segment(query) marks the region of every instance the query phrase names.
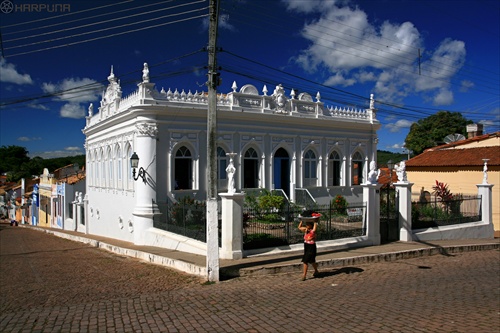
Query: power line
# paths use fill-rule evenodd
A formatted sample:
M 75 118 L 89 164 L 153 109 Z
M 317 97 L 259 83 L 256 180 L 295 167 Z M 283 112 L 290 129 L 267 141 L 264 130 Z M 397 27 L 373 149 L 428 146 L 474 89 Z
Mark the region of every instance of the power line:
M 333 88 L 317 82 L 312 81 L 290 73 L 276 69 L 272 67 L 233 53 L 226 50 L 223 52 L 238 58 L 264 67 L 268 69 L 293 78 L 295 86 L 288 86 L 289 90 L 297 88 L 297 79 L 315 86 L 324 88 L 321 92 L 322 101 L 328 101 L 339 102 L 343 104 L 366 105 L 368 98 L 339 89 Z M 465 111 L 447 110 L 444 108 L 427 108 L 408 105 L 404 106 L 380 100 L 375 100 L 379 106 L 379 113 L 391 116 L 401 116 L 412 119 L 421 119 L 426 116 L 430 116 L 436 112 L 444 110 L 452 112 L 459 112 L 465 115 L 466 114 L 477 116 L 477 113 Z M 225 65 L 221 68 L 225 71 L 259 81 L 270 81 L 275 84 L 284 82 L 283 75 L 280 76 L 279 81 L 275 79 L 263 78 L 254 67 L 246 72 L 241 71 L 246 67 L 239 65 Z M 340 99 L 336 98 L 331 98 L 327 92 L 333 90 L 336 94 L 340 94 Z M 494 116 L 489 117 L 482 114 L 483 118 L 492 118 L 493 123 L 495 123 Z M 265 73 L 269 76 L 269 70 Z M 392 109 L 387 109 L 388 106 Z
M 17 97 L 7 101 L 0 102 L 0 110 L 4 110 L 8 106 L 10 109 L 12 105 L 17 105 L 29 102 L 42 100 L 43 99 L 52 98 L 72 93 L 74 94 L 79 93 L 79 95 L 74 95 L 73 98 L 77 98 L 91 91 L 96 91 L 96 89 L 100 89 L 107 83 L 107 79 L 102 79 L 104 80 L 94 82 L 79 86 L 59 91 L 31 96 Z M 150 65 L 149 67 L 152 69 L 169 63 L 176 62 L 182 59 L 190 57 L 197 54 L 204 53 L 204 49 L 199 49 L 194 51 Z M 184 69 L 176 68 L 176 72 L 161 73 L 157 74 L 152 78 L 160 78 L 180 75 L 202 69 L 203 65 L 197 65 Z M 136 83 L 137 79 L 121 80 L 120 81 L 122 88 L 127 86 L 129 84 Z M 120 75 L 121 79 L 134 74 L 140 73 L 142 69 L 127 72 Z M 52 101 L 48 101 L 47 103 Z
M 279 34 L 288 36 L 289 33 L 283 31 L 284 24 L 280 24 L 279 20 L 281 16 L 277 15 L 270 16 L 262 7 L 258 7 L 253 1 L 251 6 L 246 6 L 245 11 L 227 10 L 227 12 L 233 14 L 238 18 L 244 18 L 243 20 L 239 20 L 239 22 L 270 32 L 275 34 Z M 463 67 L 450 66 L 450 64 L 439 61 L 433 60 L 432 64 L 426 61 L 425 65 L 432 70 L 437 69 L 441 71 L 446 66 L 445 70 L 450 74 L 456 71 L 458 75 L 464 75 L 459 72 L 465 72 L 474 75 L 474 80 L 478 81 L 489 82 L 483 86 L 490 91 L 490 88 L 493 92 L 481 90 L 494 95 L 499 89 L 490 85 L 498 85 L 498 77 L 490 79 L 485 78 L 485 75 L 481 75 L 474 73 Z M 397 68 L 394 65 L 375 60 L 360 55 L 349 51 L 349 49 L 344 50 L 340 50 L 333 48 L 329 45 L 325 45 L 324 41 L 332 42 L 321 37 L 316 36 L 320 42 L 321 47 L 350 55 L 379 63 L 387 67 Z M 378 45 L 383 45 L 372 40 L 364 38 L 365 46 L 381 52 L 384 54 L 389 54 L 396 57 L 400 56 L 382 49 L 368 45 L 366 43 Z M 357 49 L 361 52 L 369 53 L 354 46 L 360 42 L 358 36 L 354 41 L 349 34 L 348 37 L 338 37 L 351 43 L 350 49 Z M 332 30 L 329 26 L 321 26 L 325 29 L 319 30 L 311 29 L 311 31 L 332 36 L 333 34 L 327 32 Z M 415 49 L 414 59 L 417 60 L 417 54 L 418 48 L 410 45 L 398 42 L 401 45 L 410 47 Z M 448 84 L 448 81 L 429 75 L 423 75 L 435 80 L 440 80 Z M 342 24 L 352 29 L 361 30 L 341 22 L 329 20 L 331 22 Z M 412 74 L 417 75 L 417 73 L 403 68 L 403 70 Z M 390 59 L 382 55 L 376 55 L 381 59 Z M 345 34 L 341 31 L 333 30 L 335 32 L 339 34 Z M 489 69 L 487 73 L 495 75 Z M 276 28 L 268 28 L 271 24 Z M 256 7 L 260 9 L 255 10 L 251 7 Z M 382 35 L 379 39 L 386 39 Z M 459 85 L 451 81 L 453 85 Z M 407 66 L 408 63 L 401 63 Z M 324 21 L 329 19 L 322 18 Z M 393 42 L 397 42 L 390 39 L 388 39 Z M 408 54 L 413 54 L 406 52 L 402 52 Z M 310 31 L 309 35 L 313 35 Z M 404 57 L 408 60 L 410 58 Z M 348 47 L 348 45 L 343 46 Z
M 186 6 L 196 3 L 194 2 L 191 3 L 178 5 L 176 6 L 159 9 L 147 12 L 143 12 L 126 16 L 111 19 L 87 24 L 69 28 L 32 35 L 22 37 L 8 40 L 4 40 L 5 43 L 24 39 L 28 39 L 62 32 L 66 32 L 71 30 L 75 30 L 92 26 L 111 22 L 121 20 L 127 19 L 143 15 L 148 15 L 152 13 L 174 9 L 182 6 Z M 120 26 L 116 26 L 109 28 L 100 30 L 96 30 L 88 32 L 81 34 L 81 35 L 90 34 L 98 32 L 127 26 L 151 21 L 173 16 L 177 16 L 182 15 L 189 13 L 194 12 L 200 9 L 190 11 L 168 15 L 152 19 L 130 23 L 125 25 Z M 52 39 L 52 40 L 37 42 L 37 43 L 21 45 L 10 48 L 17 48 L 31 45 L 40 43 L 51 42 L 58 39 Z M 67 36 L 60 39 L 75 37 L 80 35 L 71 35 L 73 36 Z M 204 0 L 202 0 L 197 3 L 204 2 Z M 104 15 L 110 15 L 109 14 L 102 14 Z M 146 7 L 145 5 L 140 7 Z
M 10 35 L 15 34 L 48 28 L 78 22 L 84 20 L 89 20 L 89 16 L 77 19 L 68 21 L 64 21 L 44 26 L 31 28 L 23 30 L 14 31 L 3 34 L 5 35 Z M 106 16 L 110 15 L 124 12 L 158 5 L 164 2 L 170 2 L 175 0 L 168 0 L 157 3 L 145 5 L 121 10 L 94 15 L 93 14 L 92 19 L 99 17 Z M 26 25 L 43 20 L 58 18 L 62 16 L 80 14 L 78 13 L 86 12 L 120 4 L 129 2 L 135 0 L 129 0 L 121 3 L 99 7 L 80 11 L 62 15 L 54 17 L 49 17 L 44 19 L 27 22 L 23 22 L 22 25 Z M 7 28 L 20 25 L 22 23 L 3 27 L 0 28 Z
M 115 37 L 121 35 L 123 35 L 135 32 L 155 28 L 162 26 L 183 22 L 200 18 L 207 17 L 207 13 L 202 15 L 200 15 L 178 20 L 145 27 L 135 29 L 113 34 L 104 36 L 97 37 L 89 39 L 77 41 L 61 45 L 38 49 L 30 51 L 21 52 L 14 54 L 8 56 L 12 57 L 29 54 L 54 49 L 66 47 L 84 43 L 90 42 L 107 38 Z
M 196 9 L 180 13 L 171 14 L 156 18 L 135 22 L 125 24 L 117 26 L 90 31 L 68 36 L 61 37 L 49 40 L 40 41 L 32 43 L 4 48 L 6 50 L 18 48 L 40 44 L 57 41 L 65 39 L 87 35 L 119 28 L 128 27 L 134 25 L 161 19 L 174 16 L 178 16 L 188 14 L 199 11 L 202 9 Z M 161 26 L 166 24 L 177 23 L 185 20 L 192 19 L 190 18 L 185 19 L 152 26 L 153 27 Z M 140 29 L 131 30 L 124 33 L 133 32 L 146 29 L 142 28 Z M 198 18 L 206 16 L 207 14 L 195 17 L 193 18 Z M 119 34 L 114 34 L 110 36 L 115 36 Z M 70 28 L 66 30 L 71 30 Z M 95 39 L 100 39 L 99 37 Z

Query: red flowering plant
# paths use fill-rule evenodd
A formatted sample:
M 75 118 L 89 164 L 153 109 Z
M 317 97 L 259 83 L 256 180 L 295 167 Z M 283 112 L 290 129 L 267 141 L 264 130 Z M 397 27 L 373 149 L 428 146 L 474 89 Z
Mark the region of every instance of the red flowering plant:
M 347 201 L 344 196 L 343 196 L 339 194 L 334 197 L 334 198 L 331 203 L 333 210 L 334 214 L 345 215 L 347 214 L 347 208 L 348 204 Z
M 453 199 L 453 195 L 449 189 L 447 184 L 440 182 L 436 179 L 436 184 L 433 188 L 434 192 L 432 193 L 442 201 L 444 202 L 449 201 Z
M 449 189 L 448 184 L 443 183 L 436 180 L 436 184 L 433 188 L 433 194 L 440 200 L 446 211 L 446 213 L 459 213 L 460 207 L 463 197 L 461 194 L 453 194 Z

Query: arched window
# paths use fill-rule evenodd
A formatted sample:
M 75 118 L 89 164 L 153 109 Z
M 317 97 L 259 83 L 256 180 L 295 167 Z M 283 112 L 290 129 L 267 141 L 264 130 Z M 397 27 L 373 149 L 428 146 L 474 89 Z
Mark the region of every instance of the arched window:
M 99 173 L 100 177 L 100 181 L 99 183 L 100 187 L 104 187 L 106 186 L 105 179 L 105 158 L 103 149 L 100 150 L 99 159 L 99 166 L 100 170 Z
M 351 172 L 352 178 L 352 185 L 359 185 L 364 181 L 363 178 L 363 159 L 360 153 L 356 152 L 352 157 L 352 168 Z
M 87 164 L 86 171 L 86 178 L 90 186 L 94 186 L 95 184 L 95 173 L 94 166 L 95 162 L 94 151 L 90 151 L 87 158 L 87 161 L 86 166 Z
M 117 143 L 115 150 L 115 155 L 114 157 L 116 169 L 116 188 L 123 189 L 122 174 L 123 170 L 122 169 L 123 164 L 122 163 L 123 156 L 122 155 L 122 151 L 119 145 Z
M 95 151 L 94 154 L 93 166 L 94 176 L 94 184 L 95 186 L 99 186 L 100 182 L 100 176 L 99 167 L 100 169 L 99 162 L 99 155 L 98 151 Z
M 304 186 L 308 187 L 309 186 L 316 186 L 317 184 L 317 161 L 315 153 L 311 150 L 308 150 L 304 155 Z
M 228 189 L 227 188 L 227 174 L 226 170 L 228 162 L 228 158 L 224 149 L 220 147 L 217 147 L 217 166 L 218 188 L 222 190 Z
M 131 189 L 133 188 L 133 184 L 134 182 L 132 176 L 132 170 L 130 158 L 132 155 L 133 154 L 132 149 L 129 143 L 127 143 L 126 148 L 125 161 L 125 165 L 127 165 L 126 173 L 127 175 L 126 180 L 127 178 L 127 186 L 125 186 L 129 189 Z
M 341 159 L 339 154 L 335 151 L 334 151 L 329 155 L 328 168 L 328 186 L 340 186 L 341 184 Z
M 185 146 L 181 146 L 177 151 L 175 155 L 174 175 L 175 185 L 175 190 L 181 190 L 192 189 L 192 155 L 190 150 Z
M 107 183 L 108 187 L 113 188 L 114 186 L 114 178 L 113 180 L 114 174 L 114 162 L 111 150 L 109 147 L 107 153 L 106 159 L 107 157 L 108 171 L 108 179 Z
M 243 182 L 244 180 L 243 188 L 259 188 L 259 157 L 257 153 L 254 148 L 250 148 L 244 153 L 243 170 Z

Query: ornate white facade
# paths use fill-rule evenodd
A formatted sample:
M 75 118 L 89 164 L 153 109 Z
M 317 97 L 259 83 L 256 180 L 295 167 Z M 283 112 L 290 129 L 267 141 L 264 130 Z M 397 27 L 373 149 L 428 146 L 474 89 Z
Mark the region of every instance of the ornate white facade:
M 136 91 L 123 98 L 119 82 L 112 70 L 108 78 L 109 84 L 103 95 L 98 111 L 91 104 L 83 132 L 86 136 L 87 171 L 87 232 L 142 244 L 172 247 L 180 242 L 167 240 L 152 228 L 154 218 L 158 218 L 159 208 L 169 198 L 175 200 L 187 195 L 199 200 L 206 199 L 207 121 L 207 93 L 164 89 L 158 91 L 150 80 L 148 66 L 144 64 L 142 80 Z M 369 161 L 376 160 L 378 122 L 372 96 L 369 108 L 361 110 L 349 108 L 325 106 L 318 92 L 314 98 L 308 93 L 301 93 L 296 96 L 294 90 L 288 94 L 280 84 L 270 93 L 265 85 L 260 92 L 254 85 L 245 85 L 240 88 L 234 83 L 230 92 L 218 95 L 217 113 L 219 193 L 227 192 L 227 179 L 228 153 L 235 153 L 233 159 L 235 171 L 231 180 L 237 192 L 259 188 L 282 189 L 293 202 L 298 189 L 307 189 L 319 203 L 326 203 L 339 193 L 354 201 L 361 202 L 363 189 L 359 185 L 367 179 Z M 146 176 L 134 182 L 130 167 L 130 158 L 133 152 L 137 153 Z

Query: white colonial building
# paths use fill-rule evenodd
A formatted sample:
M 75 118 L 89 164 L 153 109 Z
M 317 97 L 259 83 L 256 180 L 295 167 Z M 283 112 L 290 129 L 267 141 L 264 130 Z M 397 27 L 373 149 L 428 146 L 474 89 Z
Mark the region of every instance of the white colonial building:
M 87 176 L 85 226 L 85 232 L 137 243 L 180 249 L 189 241 L 153 227 L 153 220 L 160 218 L 162 205 L 186 196 L 205 201 L 207 190 L 207 94 L 182 90 L 157 90 L 154 83 L 150 82 L 148 66 L 144 64 L 142 81 L 133 93 L 123 97 L 119 81 L 111 70 L 108 87 L 104 93 L 97 112 L 90 106 L 83 132 L 86 136 L 86 164 Z M 218 193 L 227 192 L 227 153 L 235 153 L 234 162 L 235 171 L 234 184 L 238 193 L 255 189 L 282 190 L 292 202 L 296 200 L 297 194 L 306 192 L 319 203 L 328 203 L 336 194 L 343 194 L 350 202 L 361 202 L 363 193 L 362 184 L 367 175 L 369 162 L 376 160 L 377 134 L 380 124 L 376 118 L 373 97 L 368 108 L 362 110 L 324 105 L 318 92 L 314 97 L 307 93 L 286 92 L 280 84 L 269 92 L 266 86 L 261 87 L 261 92 L 253 85 L 243 85 L 240 89 L 235 82 L 231 91 L 217 95 Z M 134 152 L 140 158 L 136 182 L 131 171 L 130 159 Z M 188 251 L 203 253 L 203 245 L 192 242 Z

